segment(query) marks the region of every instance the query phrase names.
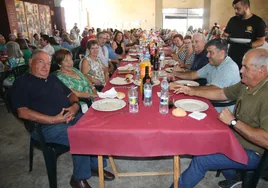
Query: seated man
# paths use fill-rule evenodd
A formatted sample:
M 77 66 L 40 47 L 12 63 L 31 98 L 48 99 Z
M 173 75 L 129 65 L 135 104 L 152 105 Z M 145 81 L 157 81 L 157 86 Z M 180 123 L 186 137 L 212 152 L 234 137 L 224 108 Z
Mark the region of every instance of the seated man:
M 207 86 L 201 86 L 197 89 L 204 90 L 210 88 L 221 88 L 229 86 L 237 83 L 240 81 L 240 77 L 239 70 L 237 65 L 227 54 L 227 44 L 226 40 L 217 39 L 213 39 L 206 44 L 207 54 L 208 59 L 209 57 L 209 63 L 202 68 L 196 71 L 179 72 L 175 72 L 176 76 L 182 79 L 188 79 L 193 80 L 201 78 L 205 78 L 207 81 Z M 174 90 L 179 84 L 174 83 L 169 87 Z M 216 109 L 219 113 L 221 111 L 221 107 L 216 107 Z M 233 112 L 233 105 L 228 108 Z
M 40 41 L 42 49 L 46 52 L 51 56 L 55 53 L 55 52 L 54 48 L 50 45 L 49 38 L 49 36 L 47 35 L 42 35 Z
M 211 100 L 224 100 L 229 99 L 238 101 L 236 103 L 234 114 L 227 109 L 224 109 L 219 115 L 219 120 L 231 128 L 239 141 L 244 148 L 248 156 L 248 164 L 242 164 L 232 160 L 220 153 L 201 156 L 194 156 L 189 167 L 182 174 L 179 179 L 179 188 L 194 188 L 205 175 L 208 170 L 221 170 L 226 179 L 226 180 L 219 183 L 219 187 L 230 187 L 234 184 L 238 184 L 238 182 L 233 179 L 236 169 L 255 169 L 259 163 L 265 148 L 268 148 L 268 144 L 267 140 L 268 136 L 268 102 L 267 98 L 268 92 L 268 51 L 265 49 L 253 49 L 246 53 L 243 59 L 241 71 L 243 81 L 236 84 L 222 89 L 218 88 L 213 88 L 205 90 L 201 90 L 197 88 L 184 86 L 178 87 L 175 93 L 183 93 L 188 95 L 204 97 Z
M 81 116 L 79 112 L 79 102 L 77 96 L 68 88 L 54 75 L 49 75 L 51 61 L 50 56 L 46 51 L 38 50 L 33 53 L 29 63 L 30 69 L 30 73 L 17 79 L 16 80 L 12 88 L 11 98 L 12 102 L 12 108 L 18 112 L 18 116 L 23 119 L 37 122 L 43 125 L 42 128 L 42 132 L 47 143 L 57 143 L 69 146 L 69 143 L 67 131 L 68 127 L 74 125 Z M 98 164 L 97 163 L 97 157 L 92 157 L 85 155 L 72 155 L 73 163 L 73 174 L 70 183 L 72 187 L 85 187 L 90 188 L 91 186 L 87 183 L 86 179 L 90 178 L 93 175 L 97 175 Z M 105 180 L 113 180 L 115 175 L 105 170 Z M 38 140 L 37 134 L 33 131 L 31 137 Z

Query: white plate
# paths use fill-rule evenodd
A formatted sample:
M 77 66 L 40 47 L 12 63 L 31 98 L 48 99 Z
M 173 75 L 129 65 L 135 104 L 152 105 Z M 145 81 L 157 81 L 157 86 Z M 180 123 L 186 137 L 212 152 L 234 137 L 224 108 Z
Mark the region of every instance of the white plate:
M 131 71 L 135 69 L 135 67 L 133 66 L 121 66 L 123 67 L 118 67 L 118 70 L 125 71 L 126 70 L 130 70 Z
M 130 53 L 127 55 L 136 56 L 139 54 L 135 53 Z
M 134 82 L 133 83 L 138 86 L 140 86 L 141 82 L 141 80 L 134 80 Z M 160 81 L 158 80 L 153 80 L 153 84 L 154 82 L 153 86 L 159 85 L 160 83 Z
M 137 52 L 136 49 L 129 49 L 129 52 Z
M 209 108 L 208 104 L 202 101 L 193 99 L 183 99 L 181 100 L 177 100 L 174 104 L 177 108 L 181 108 L 185 110 L 185 111 L 192 112 L 199 111 L 197 112 L 205 111 Z
M 173 72 L 173 68 L 169 68 L 171 67 L 165 69 L 165 71 L 169 73 L 172 73 Z
M 242 43 L 240 44 L 246 43 L 250 43 L 251 41 L 251 39 L 239 38 L 230 38 L 231 41 L 237 43 Z
M 132 79 L 131 78 L 129 82 L 126 81 L 126 78 L 122 77 L 116 77 L 110 80 L 111 85 L 112 84 L 117 85 L 127 85 L 133 83 L 134 80 Z
M 98 111 L 114 111 L 124 108 L 126 106 L 126 102 L 122 100 L 118 99 L 103 99 L 93 102 L 92 107 L 94 109 Z
M 199 83 L 194 81 L 188 80 L 179 80 L 174 83 L 176 83 L 189 86 L 199 86 Z
M 121 61 L 138 61 L 138 59 L 134 58 L 126 58 Z

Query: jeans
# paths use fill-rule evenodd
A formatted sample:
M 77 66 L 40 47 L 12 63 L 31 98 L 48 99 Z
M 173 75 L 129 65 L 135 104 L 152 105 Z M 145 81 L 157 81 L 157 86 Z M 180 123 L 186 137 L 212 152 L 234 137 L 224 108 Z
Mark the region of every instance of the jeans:
M 222 170 L 222 172 L 226 179 L 229 180 L 232 178 L 236 171 L 233 169 L 255 169 L 259 163 L 261 158 L 261 156 L 257 155 L 254 151 L 247 149 L 244 150 L 246 151 L 248 158 L 248 164 L 245 165 L 234 161 L 222 154 L 216 154 L 201 156 L 194 156 L 189 166 L 181 175 L 179 179 L 179 187 L 182 188 L 192 188 L 196 186 L 201 180 L 205 175 L 208 170 Z M 174 188 L 174 184 L 173 183 L 170 188 Z
M 68 127 L 72 126 L 79 120 L 82 115 L 81 113 L 78 113 L 74 119 L 70 122 L 67 124 L 68 123 L 63 123 L 51 125 L 43 125 L 42 128 L 42 132 L 46 143 L 55 143 L 64 145 L 69 146 L 69 143 L 67 131 Z M 98 168 L 98 160 L 96 156 L 82 155 L 72 155 L 73 165 L 73 177 L 76 181 L 77 180 L 87 179 L 91 177 L 91 169 L 97 170 Z M 35 131 L 33 131 L 31 135 L 33 139 L 38 140 L 39 140 L 37 135 Z M 107 161 L 105 159 L 103 162 L 104 167 L 108 166 L 107 165 Z

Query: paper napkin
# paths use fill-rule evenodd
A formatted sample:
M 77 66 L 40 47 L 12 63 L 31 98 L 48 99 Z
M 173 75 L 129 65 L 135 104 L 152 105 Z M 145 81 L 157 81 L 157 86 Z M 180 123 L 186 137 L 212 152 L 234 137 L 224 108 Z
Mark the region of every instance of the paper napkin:
M 205 114 L 207 113 L 199 112 L 193 112 L 188 115 L 189 116 L 195 119 L 200 120 L 204 119 L 207 115 Z
M 98 96 L 101 98 L 113 98 L 117 97 L 117 92 L 114 88 L 113 86 L 111 89 L 106 91 L 107 92 L 97 92 Z

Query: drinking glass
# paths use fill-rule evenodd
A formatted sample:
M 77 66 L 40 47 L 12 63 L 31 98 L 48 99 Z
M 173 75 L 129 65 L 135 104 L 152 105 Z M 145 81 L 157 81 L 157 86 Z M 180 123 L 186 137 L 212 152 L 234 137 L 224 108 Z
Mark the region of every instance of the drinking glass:
M 172 109 L 174 105 L 174 95 L 173 94 L 169 94 L 169 101 L 168 105 L 169 109 Z

